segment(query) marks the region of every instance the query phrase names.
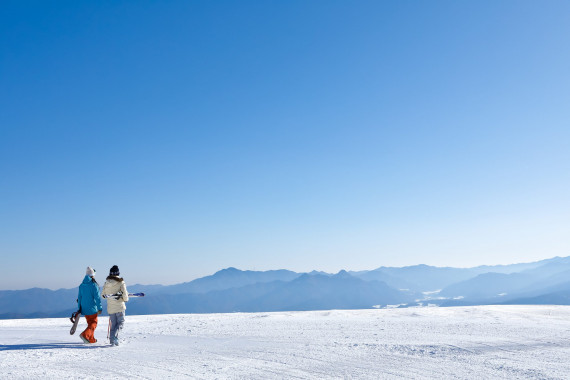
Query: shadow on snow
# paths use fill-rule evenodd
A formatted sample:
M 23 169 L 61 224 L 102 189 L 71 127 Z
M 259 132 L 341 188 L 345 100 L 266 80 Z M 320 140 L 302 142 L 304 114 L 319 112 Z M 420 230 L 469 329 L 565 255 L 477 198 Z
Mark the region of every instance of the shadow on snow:
M 57 349 L 91 349 L 103 347 L 98 345 L 91 345 L 79 343 L 39 343 L 37 344 L 24 344 L 4 345 L 0 345 L 0 351 L 25 350 L 34 350 Z

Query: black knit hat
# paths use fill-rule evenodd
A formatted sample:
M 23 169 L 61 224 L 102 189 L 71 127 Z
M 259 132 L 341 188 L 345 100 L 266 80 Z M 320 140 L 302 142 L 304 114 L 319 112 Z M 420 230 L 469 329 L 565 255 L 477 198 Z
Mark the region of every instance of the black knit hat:
M 114 265 L 110 270 L 109 275 L 112 276 L 119 276 L 120 274 L 120 273 L 119 269 L 117 265 Z

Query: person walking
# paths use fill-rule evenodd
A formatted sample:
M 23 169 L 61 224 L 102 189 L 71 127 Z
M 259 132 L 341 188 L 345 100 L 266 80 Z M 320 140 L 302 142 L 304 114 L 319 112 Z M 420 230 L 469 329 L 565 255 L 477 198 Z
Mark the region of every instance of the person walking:
M 79 287 L 78 298 L 78 305 L 79 309 L 84 316 L 87 322 L 87 328 L 78 336 L 86 343 L 96 343 L 97 341 L 94 336 L 98 321 L 98 315 L 102 313 L 102 309 L 99 286 L 95 279 L 95 275 L 96 271 L 91 267 L 87 267 L 85 276 Z
M 103 287 L 102 294 L 108 296 L 114 296 L 112 297 L 107 297 L 107 310 L 109 315 L 111 327 L 110 330 L 110 341 L 112 346 L 119 346 L 119 341 L 118 339 L 120 330 L 122 330 L 124 322 L 126 306 L 125 303 L 129 301 L 128 293 L 125 282 L 120 276 L 120 272 L 118 266 L 114 265 L 110 270 L 109 274 Z

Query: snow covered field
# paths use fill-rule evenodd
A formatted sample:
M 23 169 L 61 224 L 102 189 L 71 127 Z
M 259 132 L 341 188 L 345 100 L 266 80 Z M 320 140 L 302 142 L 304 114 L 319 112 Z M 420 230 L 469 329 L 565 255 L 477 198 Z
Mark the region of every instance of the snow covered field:
M 70 321 L 66 319 L 0 320 L 0 379 L 120 378 L 140 378 L 155 379 L 178 378 L 218 379 L 231 378 L 255 379 L 290 378 L 510 378 L 570 378 L 570 306 L 481 306 L 474 307 L 258 313 L 127 316 L 122 345 L 118 347 L 109 347 L 106 341 L 108 318 L 100 318 L 96 336 L 99 341 L 96 345 L 83 345 L 77 335 L 69 336 Z M 77 332 L 83 331 L 85 324 L 83 317 Z

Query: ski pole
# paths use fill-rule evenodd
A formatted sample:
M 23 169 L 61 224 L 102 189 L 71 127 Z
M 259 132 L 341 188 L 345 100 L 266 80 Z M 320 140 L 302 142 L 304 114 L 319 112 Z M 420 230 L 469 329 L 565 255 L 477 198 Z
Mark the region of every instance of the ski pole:
M 108 333 L 107 338 L 110 343 L 110 333 L 111 323 L 111 319 L 109 315 Z

